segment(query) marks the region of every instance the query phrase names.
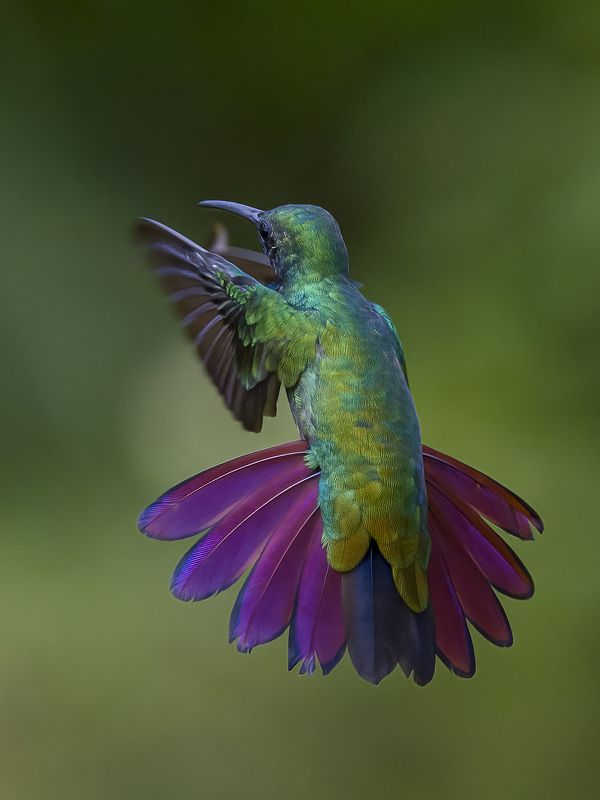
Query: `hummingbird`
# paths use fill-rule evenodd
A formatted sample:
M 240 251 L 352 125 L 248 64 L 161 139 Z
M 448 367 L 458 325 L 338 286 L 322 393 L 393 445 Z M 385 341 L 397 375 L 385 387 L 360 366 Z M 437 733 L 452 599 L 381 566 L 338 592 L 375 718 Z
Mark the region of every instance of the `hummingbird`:
M 202 201 L 198 205 L 236 214 L 256 226 L 262 253 L 231 247 L 222 228 L 208 250 L 157 221 L 142 217 L 136 224 L 137 237 L 148 252 L 153 267 L 207 371 L 234 417 L 249 431 L 260 432 L 265 416 L 275 416 L 282 386 L 299 433 L 298 440 L 242 456 L 202 472 L 167 491 L 140 514 L 138 528 L 144 535 L 165 541 L 199 537 L 176 566 L 170 591 L 182 601 L 200 601 L 226 589 L 247 575 L 231 612 L 229 635 L 243 653 L 288 631 L 288 666 L 311 675 L 318 667 L 327 675 L 347 652 L 360 677 L 376 685 L 398 666 L 420 686 L 432 680 L 437 658 L 456 675 L 469 678 L 476 672 L 471 628 L 499 647 L 512 645 L 511 627 L 497 594 L 524 599 L 534 594 L 533 581 L 524 565 L 495 528 L 526 541 L 544 529 L 540 516 L 513 492 L 469 465 L 422 444 L 420 426 L 410 390 L 403 347 L 391 317 L 381 306 L 368 300 L 350 276 L 348 252 L 335 218 L 320 206 L 295 204 L 263 210 L 230 201 Z

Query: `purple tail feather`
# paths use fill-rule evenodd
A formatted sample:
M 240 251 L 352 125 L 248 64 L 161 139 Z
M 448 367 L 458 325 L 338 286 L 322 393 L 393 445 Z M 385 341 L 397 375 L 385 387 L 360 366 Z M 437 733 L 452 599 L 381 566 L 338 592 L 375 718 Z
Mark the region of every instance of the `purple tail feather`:
M 288 659 L 289 670 L 301 662 L 300 673 L 312 674 L 319 662 L 324 674 L 329 673 L 337 664 L 343 656 L 346 645 L 346 636 L 342 604 L 342 575 L 331 568 L 328 563 L 321 542 L 323 527 L 320 512 L 316 512 L 311 519 L 310 539 L 302 571 L 289 633 Z
M 512 633 L 495 591 L 522 599 L 533 593 L 532 580 L 520 560 L 484 519 L 523 539 L 532 538 L 532 528 L 543 529 L 534 511 L 504 487 L 462 463 L 424 447 L 432 551 L 429 566 L 431 605 L 419 615 L 406 607 L 395 587 L 390 566 L 373 543 L 363 562 L 349 573 L 341 574 L 330 568 L 322 544 L 323 525 L 318 505 L 319 472 L 306 467 L 307 442 L 298 441 L 243 456 L 208 470 L 169 490 L 139 516 L 140 531 L 153 538 L 173 540 L 202 535 L 179 562 L 171 582 L 172 593 L 181 600 L 202 600 L 227 588 L 249 572 L 236 601 L 230 619 L 230 638 L 243 653 L 278 637 L 289 627 L 288 668 L 300 665 L 300 673 L 313 673 L 318 663 L 325 675 L 339 663 L 347 646 L 354 668 L 365 679 L 376 684 L 398 665 L 420 685 L 428 683 L 433 676 L 436 654 L 456 674 L 469 678 L 475 671 L 475 660 L 467 620 L 488 639 L 499 646 L 511 645 Z
M 369 551 L 358 567 L 342 576 L 344 613 L 348 642 L 348 649 L 353 665 L 360 676 L 376 685 L 399 664 L 407 677 L 412 676 L 417 684 L 424 685 L 432 679 L 435 667 L 435 634 L 433 616 L 430 609 L 416 614 L 404 602 L 397 591 L 390 566 L 385 560 L 373 542 Z

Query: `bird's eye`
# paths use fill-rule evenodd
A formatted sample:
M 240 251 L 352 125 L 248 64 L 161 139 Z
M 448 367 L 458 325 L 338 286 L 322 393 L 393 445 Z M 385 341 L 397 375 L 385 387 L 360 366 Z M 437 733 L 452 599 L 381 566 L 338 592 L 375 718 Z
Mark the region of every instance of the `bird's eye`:
M 263 241 L 267 241 L 271 235 L 271 231 L 269 227 L 266 223 L 261 223 L 259 226 L 259 233 Z

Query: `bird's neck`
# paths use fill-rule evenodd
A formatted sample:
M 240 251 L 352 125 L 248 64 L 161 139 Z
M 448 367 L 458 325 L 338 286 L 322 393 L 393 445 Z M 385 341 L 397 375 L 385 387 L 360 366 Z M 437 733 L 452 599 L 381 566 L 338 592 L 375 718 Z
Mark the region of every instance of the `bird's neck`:
M 290 304 L 306 308 L 319 308 L 323 302 L 342 295 L 345 287 L 351 283 L 347 274 L 336 273 L 323 275 L 316 272 L 306 272 L 302 274 L 289 274 L 283 277 L 281 284 L 281 292 Z

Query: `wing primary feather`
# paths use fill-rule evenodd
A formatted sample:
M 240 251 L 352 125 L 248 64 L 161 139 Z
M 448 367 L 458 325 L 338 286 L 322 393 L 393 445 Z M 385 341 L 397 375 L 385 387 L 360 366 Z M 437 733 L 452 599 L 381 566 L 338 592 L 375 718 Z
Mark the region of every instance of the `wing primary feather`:
M 154 271 L 179 315 L 187 335 L 191 339 L 211 378 L 223 396 L 232 413 L 249 431 L 261 430 L 263 415 L 274 416 L 282 376 L 288 386 L 293 385 L 315 352 L 318 324 L 316 312 L 305 312 L 291 307 L 278 292 L 255 277 L 244 272 L 221 254 L 209 251 L 161 223 L 145 218 L 137 223 L 137 235 L 148 251 Z M 276 277 L 260 255 L 234 250 L 233 255 L 241 261 L 243 257 L 261 269 L 270 283 Z M 222 236 L 218 244 L 224 253 L 225 241 Z

